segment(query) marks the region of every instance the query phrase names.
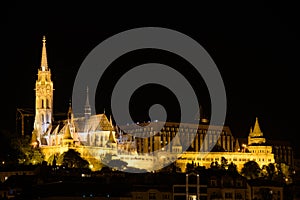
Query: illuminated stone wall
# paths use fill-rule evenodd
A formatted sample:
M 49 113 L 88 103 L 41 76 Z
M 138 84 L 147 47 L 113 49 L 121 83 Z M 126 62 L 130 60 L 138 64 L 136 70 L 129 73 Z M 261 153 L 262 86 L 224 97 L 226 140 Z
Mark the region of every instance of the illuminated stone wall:
M 237 164 L 237 170 L 240 172 L 246 162 L 250 161 L 254 161 L 258 163 L 261 168 L 263 165 L 267 165 L 270 163 L 275 163 L 274 154 L 270 153 L 255 153 L 233 152 L 211 152 L 207 154 L 203 153 L 189 152 L 185 152 L 176 162 L 179 167 L 184 171 L 186 170 L 186 164 L 188 163 L 192 163 L 192 162 L 197 165 L 207 167 L 205 168 L 210 168 L 211 164 L 211 163 L 217 161 L 219 165 L 220 163 L 221 165 L 221 160 L 223 156 L 227 161 L 229 165 L 232 161 L 236 166 Z
M 88 161 L 92 166 L 93 164 L 92 170 L 100 170 L 101 168 L 101 158 L 102 158 L 107 154 L 117 155 L 117 149 L 115 148 L 91 147 L 93 146 L 85 147 L 87 146 L 73 147 L 53 146 L 44 146 L 40 148 L 44 156 L 44 160 L 48 162 L 49 162 L 50 165 L 49 158 L 53 155 L 59 156 L 70 149 L 73 149 L 80 153 L 81 157 Z

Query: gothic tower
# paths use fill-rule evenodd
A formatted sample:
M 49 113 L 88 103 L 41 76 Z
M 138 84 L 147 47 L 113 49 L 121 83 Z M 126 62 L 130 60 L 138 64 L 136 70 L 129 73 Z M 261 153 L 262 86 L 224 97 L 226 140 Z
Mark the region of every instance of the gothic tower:
M 52 123 L 53 105 L 53 83 L 51 80 L 51 72 L 49 68 L 48 68 L 46 48 L 46 40 L 45 36 L 43 36 L 42 45 L 41 67 L 38 70 L 38 77 L 36 81 L 35 88 L 35 115 L 34 130 L 36 141 L 37 142 L 41 145 L 43 145 L 41 139 L 51 124 Z
M 263 135 L 263 133 L 260 128 L 258 121 L 258 118 L 256 117 L 255 125 L 254 126 L 253 131 L 251 127 L 250 132 L 248 138 L 248 145 L 255 144 L 261 144 L 266 142 L 266 140 Z

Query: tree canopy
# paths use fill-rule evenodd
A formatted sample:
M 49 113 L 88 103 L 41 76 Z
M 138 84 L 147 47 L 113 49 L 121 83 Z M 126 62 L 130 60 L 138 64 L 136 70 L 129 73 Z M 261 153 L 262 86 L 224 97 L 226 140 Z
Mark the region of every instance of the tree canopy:
M 253 161 L 249 161 L 245 163 L 244 166 L 241 171 L 241 174 L 247 178 L 248 179 L 254 179 L 259 177 L 261 170 L 257 162 Z
M 67 167 L 70 168 L 88 168 L 89 166 L 89 162 L 81 157 L 80 154 L 80 153 L 73 149 L 69 149 L 69 150 L 65 152 L 59 156 L 56 163 Z

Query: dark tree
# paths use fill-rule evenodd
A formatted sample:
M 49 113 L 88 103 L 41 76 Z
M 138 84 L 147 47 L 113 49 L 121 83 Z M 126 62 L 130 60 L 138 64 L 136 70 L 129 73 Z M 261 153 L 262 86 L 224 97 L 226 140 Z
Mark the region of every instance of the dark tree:
M 19 137 L 12 138 L 11 143 L 12 151 L 13 159 L 18 161 L 18 164 L 34 164 L 32 165 L 41 164 L 44 160 L 44 156 L 42 153 L 40 148 L 36 148 L 31 145 L 31 137 L 28 135 L 24 137 L 21 136 Z
M 221 169 L 227 169 L 228 165 L 228 161 L 225 157 L 221 157 Z
M 219 170 L 220 168 L 220 166 L 218 162 L 216 161 L 214 162 L 212 162 L 210 166 L 211 169 L 215 169 Z
M 65 166 L 69 168 L 88 168 L 89 166 L 89 162 L 81 157 L 80 154 L 80 153 L 73 149 L 69 149 L 68 151 L 60 155 L 57 161 L 59 163 L 60 163 Z
M 241 171 L 241 174 L 247 178 L 248 179 L 254 179 L 258 178 L 261 170 L 257 162 L 253 161 L 249 161 L 245 163 L 244 166 Z
M 232 161 L 228 166 L 228 169 L 227 170 L 229 173 L 236 174 L 238 173 L 236 163 L 235 165 Z
M 275 175 L 276 175 L 276 166 L 272 163 L 268 163 L 270 164 L 266 167 L 268 175 L 268 179 L 273 180 Z

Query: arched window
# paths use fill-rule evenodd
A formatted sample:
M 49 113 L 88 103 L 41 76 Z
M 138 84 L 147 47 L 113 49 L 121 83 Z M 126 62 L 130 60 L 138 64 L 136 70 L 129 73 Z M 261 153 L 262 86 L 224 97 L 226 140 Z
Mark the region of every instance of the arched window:
M 41 115 L 42 121 L 43 123 L 44 121 L 44 114 Z
M 46 108 L 50 108 L 49 105 L 49 99 L 46 99 Z
M 41 108 L 44 108 L 44 99 L 42 99 L 41 102 Z

